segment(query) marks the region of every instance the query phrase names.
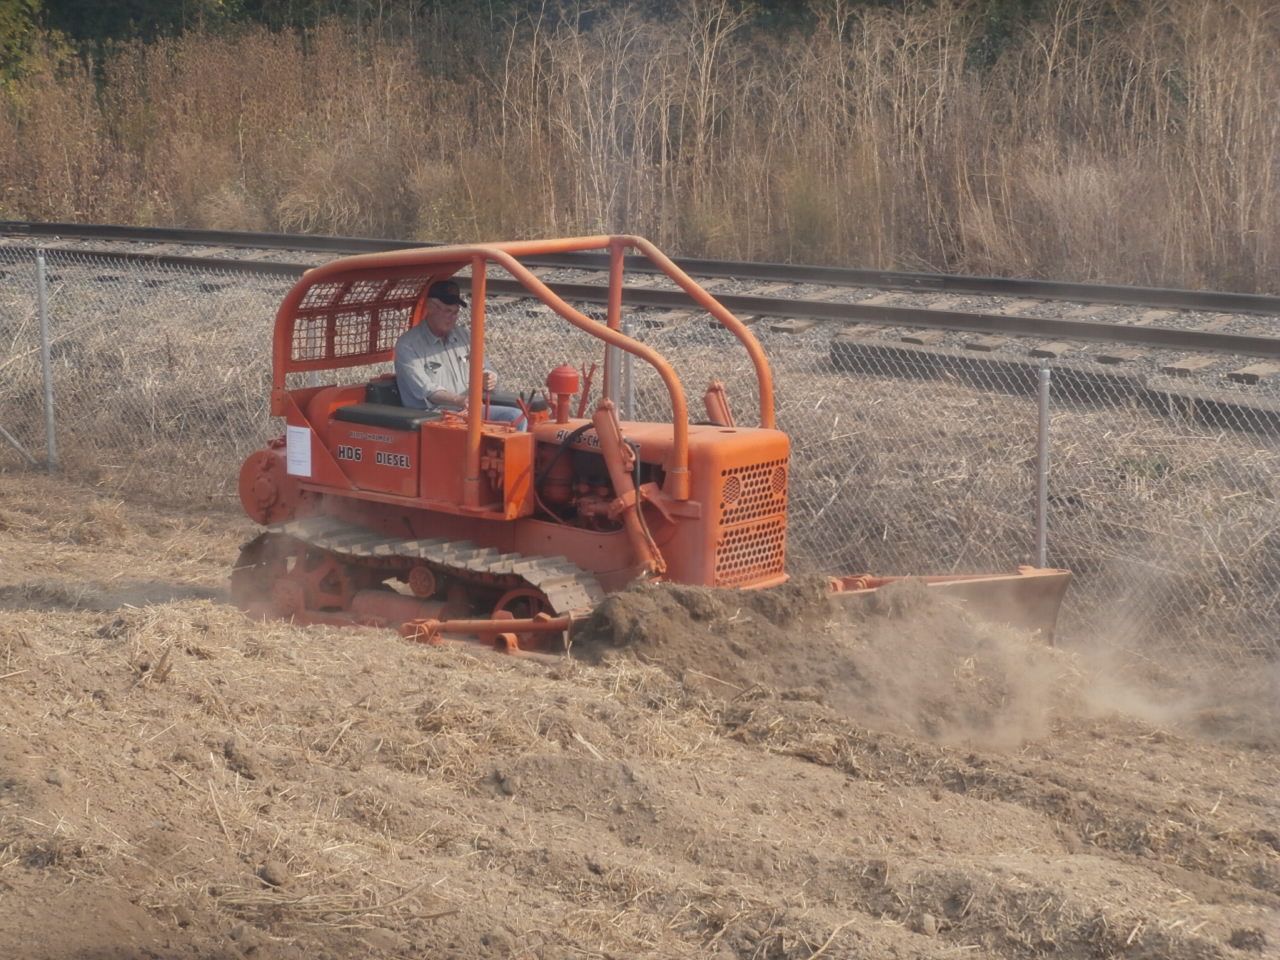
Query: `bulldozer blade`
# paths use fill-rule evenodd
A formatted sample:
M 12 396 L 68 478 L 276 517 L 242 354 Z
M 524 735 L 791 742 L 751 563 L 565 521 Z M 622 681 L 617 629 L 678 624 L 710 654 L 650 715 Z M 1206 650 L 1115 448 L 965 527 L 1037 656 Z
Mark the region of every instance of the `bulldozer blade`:
M 1060 608 L 1071 577 L 1070 571 L 1019 566 L 1017 573 L 998 575 L 970 575 L 907 577 L 859 576 L 832 579 L 833 596 L 839 602 L 870 603 L 879 589 L 893 582 L 911 579 L 923 582 L 929 590 L 957 601 L 966 610 L 978 618 L 1039 634 L 1053 644 Z

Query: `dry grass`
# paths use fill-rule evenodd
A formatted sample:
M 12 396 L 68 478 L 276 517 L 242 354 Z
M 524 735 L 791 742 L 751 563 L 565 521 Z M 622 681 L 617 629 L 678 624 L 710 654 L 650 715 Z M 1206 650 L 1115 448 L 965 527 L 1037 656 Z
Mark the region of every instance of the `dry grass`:
M 1273 289 L 1280 252 L 1280 120 L 1273 92 L 1280 83 L 1280 30 L 1268 0 L 1119 5 L 1109 0 L 1069 0 L 1020 32 L 989 68 L 972 60 L 982 25 L 976 4 L 945 4 L 854 10 L 842 0 L 814 3 L 816 26 L 802 35 L 758 35 L 731 0 L 698 0 L 664 23 L 622 5 L 582 23 L 538 17 L 493 29 L 480 11 L 453 24 L 456 50 L 325 24 L 304 39 L 288 34 L 190 35 L 122 49 L 91 66 L 47 50 L 0 100 L 0 210 L 5 216 L 389 235 L 447 240 L 620 231 L 642 233 L 677 252 L 1240 289 Z
M 1268 913 L 1279 889 L 1265 827 L 1271 755 L 1117 718 L 1093 721 L 1064 708 L 1048 737 L 1007 754 L 872 731 L 815 692 L 799 698 L 759 685 L 728 693 L 629 658 L 551 666 L 459 650 L 415 648 L 388 634 L 248 622 L 222 603 L 179 598 L 85 609 L 69 600 L 76 587 L 107 597 L 117 569 L 170 586 L 221 584 L 234 539 L 161 508 L 132 508 L 65 481 L 38 488 L 0 477 L 9 526 L 0 545 L 0 685 L 7 702 L 0 728 L 0 884 L 21 910 L 0 912 L 0 946 L 22 943 L 31 958 L 71 955 L 105 943 L 139 956 L 169 938 L 169 955 L 195 959 L 228 948 L 287 958 L 315 955 L 624 956 L 947 956 L 976 945 L 994 957 L 1021 957 L 1042 948 L 1116 953 L 1136 944 L 1172 958 L 1203 956 L 1234 936 L 1270 937 Z M 738 628 L 724 619 L 652 621 L 657 634 L 694 652 Z M 46 567 L 21 567 L 13 560 L 67 547 L 63 538 L 89 519 L 111 527 L 110 538 L 90 537 Z M 934 667 L 965 685 L 973 665 L 937 651 Z M 176 576 L 164 538 L 180 538 L 198 556 Z M 856 654 L 868 637 L 854 625 L 827 639 Z

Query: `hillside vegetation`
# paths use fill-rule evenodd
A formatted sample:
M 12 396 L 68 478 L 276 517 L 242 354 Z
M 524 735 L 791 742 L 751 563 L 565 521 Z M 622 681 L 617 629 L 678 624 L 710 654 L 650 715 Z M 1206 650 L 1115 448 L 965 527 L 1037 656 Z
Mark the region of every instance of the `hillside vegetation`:
M 1270 0 L 1167 0 L 1157 3 L 1075 0 L 1045 5 L 993 42 L 991 4 L 942 3 L 893 9 L 816 0 L 801 17 L 763 17 L 727 0 L 699 0 L 659 16 L 650 5 L 615 4 L 585 16 L 496 16 L 484 5 L 406 29 L 331 18 L 304 30 L 217 24 L 79 53 L 68 41 L 37 41 L 0 93 L 0 215 L 10 218 L 62 219 L 411 237 L 441 240 L 625 231 L 643 233 L 678 253 L 1275 291 L 1280 254 L 1280 21 Z

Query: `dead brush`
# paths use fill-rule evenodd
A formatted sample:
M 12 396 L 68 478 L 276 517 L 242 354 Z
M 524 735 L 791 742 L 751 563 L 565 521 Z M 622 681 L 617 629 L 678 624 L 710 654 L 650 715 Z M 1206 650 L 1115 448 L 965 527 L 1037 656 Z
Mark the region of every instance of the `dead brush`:
M 113 50 L 96 76 L 89 65 L 46 48 L 0 100 L 0 171 L 11 216 L 415 236 L 441 240 L 622 231 L 647 234 L 662 246 L 690 255 L 812 260 L 1191 287 L 1268 289 L 1280 254 L 1274 157 L 1280 144 L 1274 97 L 1280 66 L 1276 20 L 1268 0 L 1207 5 L 1188 0 L 1118 9 L 1103 0 L 1072 0 L 1027 23 L 994 51 L 979 9 L 961 4 L 870 10 L 842 2 L 813 4 L 807 30 L 762 38 L 736 4 L 703 0 L 666 23 L 625 5 L 588 21 L 542 15 L 507 23 L 498 35 L 482 10 L 452 13 L 455 62 L 479 65 L 473 74 L 443 77 L 438 43 L 429 30 L 419 33 L 419 48 L 398 36 L 324 22 L 304 38 L 283 32 L 192 33 Z

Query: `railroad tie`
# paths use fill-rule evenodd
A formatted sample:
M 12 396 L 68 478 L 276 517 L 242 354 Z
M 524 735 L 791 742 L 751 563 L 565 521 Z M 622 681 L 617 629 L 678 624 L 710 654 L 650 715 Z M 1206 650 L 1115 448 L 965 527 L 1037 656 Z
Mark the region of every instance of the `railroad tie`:
M 638 312 L 634 316 L 639 325 L 651 330 L 669 330 L 695 316 L 694 312 L 685 310 L 671 310 L 657 313 L 645 312 Z
M 1178 377 L 1189 377 L 1218 362 L 1219 357 L 1202 355 L 1193 355 L 1164 365 L 1160 368 L 1162 373 Z
M 1266 380 L 1270 380 L 1280 376 L 1280 364 L 1263 362 L 1250 365 L 1230 372 L 1226 374 L 1227 378 L 1235 382 L 1250 384 L 1256 384 Z
M 657 286 L 661 278 L 654 274 L 641 273 L 643 274 L 631 274 L 624 276 L 624 285 L 630 288 L 645 288 Z
M 935 297 L 929 301 L 928 307 L 932 310 L 949 311 L 957 310 L 963 308 L 967 298 L 958 295 L 945 293 Z
M 1198 329 L 1207 332 L 1219 330 L 1224 328 L 1241 318 L 1232 314 L 1215 314 L 1200 325 Z
M 810 295 L 807 299 L 818 301 L 833 301 L 841 297 L 847 296 L 848 288 L 843 286 L 833 286 L 818 291 Z
M 885 328 L 881 325 L 861 323 L 852 323 L 845 326 L 832 337 L 833 342 L 858 341 L 870 336 L 874 336 L 883 332 Z
M 1029 352 L 1030 356 L 1040 358 L 1046 358 L 1055 359 L 1073 350 L 1072 345 L 1064 342 L 1052 342 L 1045 344 L 1037 345 L 1032 347 Z
M 1001 349 L 1009 343 L 1009 338 L 997 336 L 982 336 L 974 339 L 965 341 L 963 345 L 965 349 L 981 352 L 995 352 Z
M 990 311 L 989 313 L 1006 316 L 1012 316 L 1021 315 L 1023 312 L 1041 305 L 1044 301 L 1038 300 L 1022 299 L 1024 300 L 1015 300 L 998 306 Z
M 893 291 L 887 291 L 876 294 L 871 297 L 857 302 L 859 306 L 886 306 L 893 305 L 901 301 L 901 294 Z
M 801 333 L 811 329 L 817 325 L 817 320 L 796 318 L 787 318 L 772 322 L 767 326 L 771 332 L 794 334 Z
M 1062 317 L 1072 319 L 1084 319 L 1095 318 L 1109 312 L 1114 309 L 1114 305 L 1102 303 L 1087 303 L 1074 305 L 1063 311 Z
M 914 331 L 901 335 L 900 340 L 905 343 L 923 346 L 927 346 L 939 343 L 945 338 L 945 332 L 936 330 L 925 330 L 923 331 Z
M 794 293 L 795 288 L 794 284 L 782 282 L 776 282 L 754 287 L 745 292 L 747 296 L 760 297 L 772 297 L 781 293 Z
M 1142 351 L 1124 348 L 1108 348 L 1094 355 L 1094 359 L 1100 364 L 1115 365 L 1133 362 L 1145 356 Z

